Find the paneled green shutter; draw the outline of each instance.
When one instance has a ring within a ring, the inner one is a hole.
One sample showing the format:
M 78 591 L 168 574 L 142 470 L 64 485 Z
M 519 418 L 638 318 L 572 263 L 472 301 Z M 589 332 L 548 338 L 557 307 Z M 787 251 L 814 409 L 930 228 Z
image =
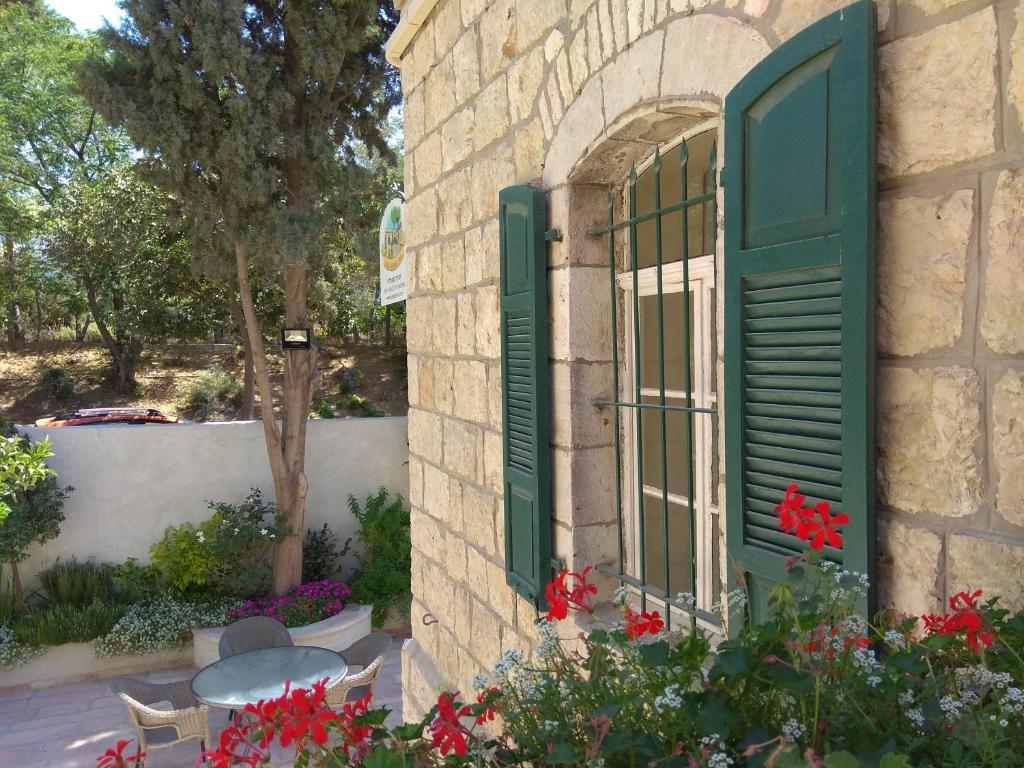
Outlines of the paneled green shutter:
M 863 0 L 822 19 L 773 51 L 734 88 L 725 101 L 725 158 L 723 176 L 725 199 L 725 406 L 728 551 L 732 560 L 746 570 L 754 620 L 767 615 L 766 598 L 773 584 L 785 579 L 785 559 L 804 550 L 804 543 L 778 530 L 774 508 L 793 481 L 813 500 L 824 499 L 851 517 L 841 552 L 826 548 L 825 555 L 849 569 L 874 574 L 874 474 L 875 150 L 876 120 L 874 8 Z
M 550 430 L 549 413 L 547 291 L 544 200 L 542 191 L 524 185 L 502 189 L 499 196 L 502 384 L 504 479 L 505 560 L 508 583 L 533 604 L 540 605 L 544 587 L 550 576 Z

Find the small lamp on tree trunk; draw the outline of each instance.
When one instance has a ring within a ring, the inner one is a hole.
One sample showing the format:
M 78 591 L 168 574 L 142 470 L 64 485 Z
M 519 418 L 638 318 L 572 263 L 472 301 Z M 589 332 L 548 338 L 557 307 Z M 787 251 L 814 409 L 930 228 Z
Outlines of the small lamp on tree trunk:
M 285 328 L 281 329 L 281 341 L 283 349 L 307 349 L 311 348 L 312 342 L 312 332 L 311 328 Z

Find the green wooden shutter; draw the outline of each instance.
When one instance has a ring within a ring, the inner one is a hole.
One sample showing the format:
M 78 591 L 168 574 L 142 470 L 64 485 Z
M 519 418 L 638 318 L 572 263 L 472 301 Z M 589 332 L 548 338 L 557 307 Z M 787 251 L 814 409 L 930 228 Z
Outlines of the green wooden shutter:
M 550 433 L 549 408 L 547 290 L 544 199 L 541 191 L 524 185 L 502 189 L 499 198 L 503 442 L 504 454 L 504 481 L 505 560 L 507 580 L 522 596 L 539 606 L 543 598 L 543 589 L 550 576 Z
M 862 0 L 822 19 L 773 51 L 734 88 L 725 101 L 725 158 L 723 176 L 725 199 L 725 394 L 727 535 L 730 558 L 746 570 L 754 620 L 767 616 L 766 598 L 773 584 L 785 579 L 785 559 L 804 550 L 804 543 L 778 530 L 774 508 L 793 481 L 813 500 L 826 499 L 851 517 L 841 551 L 826 549 L 823 554 L 848 568 L 874 575 L 874 476 L 875 150 L 876 123 L 874 5 Z

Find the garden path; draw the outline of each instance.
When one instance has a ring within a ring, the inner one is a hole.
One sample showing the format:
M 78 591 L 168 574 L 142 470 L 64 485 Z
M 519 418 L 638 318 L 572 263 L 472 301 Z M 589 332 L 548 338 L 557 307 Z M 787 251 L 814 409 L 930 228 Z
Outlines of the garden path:
M 57 687 L 0 693 L 0 768 L 96 768 L 96 758 L 120 739 L 134 739 L 136 735 L 124 706 L 110 691 L 106 679 Z M 400 724 L 402 706 L 401 643 L 395 642 L 383 666 L 375 695 L 375 703 L 392 710 L 388 724 Z M 155 751 L 145 762 L 146 768 L 193 768 L 198 754 L 197 741 Z M 165 681 L 187 678 L 189 669 L 179 668 L 144 675 L 148 680 Z M 211 730 L 214 741 L 227 722 L 227 713 L 221 710 L 211 710 Z M 286 768 L 291 764 L 283 754 L 275 754 L 274 768 Z

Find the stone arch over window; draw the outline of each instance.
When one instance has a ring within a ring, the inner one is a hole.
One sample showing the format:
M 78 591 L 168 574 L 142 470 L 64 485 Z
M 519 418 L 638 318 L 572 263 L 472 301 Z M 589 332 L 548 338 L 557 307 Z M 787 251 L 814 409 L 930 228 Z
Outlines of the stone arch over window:
M 553 442 L 553 543 L 555 555 L 576 568 L 595 563 L 612 563 L 617 559 L 616 479 L 613 419 L 610 409 L 596 407 L 593 401 L 614 399 L 608 239 L 586 234 L 608 223 L 608 190 L 622 187 L 631 167 L 701 123 L 715 125 L 721 137 L 721 109 L 726 93 L 770 48 L 759 32 L 735 19 L 706 15 L 678 19 L 636 41 L 588 80 L 555 127 L 545 157 L 542 184 L 549 192 L 549 226 L 561 230 L 563 241 L 552 244 L 549 257 Z

